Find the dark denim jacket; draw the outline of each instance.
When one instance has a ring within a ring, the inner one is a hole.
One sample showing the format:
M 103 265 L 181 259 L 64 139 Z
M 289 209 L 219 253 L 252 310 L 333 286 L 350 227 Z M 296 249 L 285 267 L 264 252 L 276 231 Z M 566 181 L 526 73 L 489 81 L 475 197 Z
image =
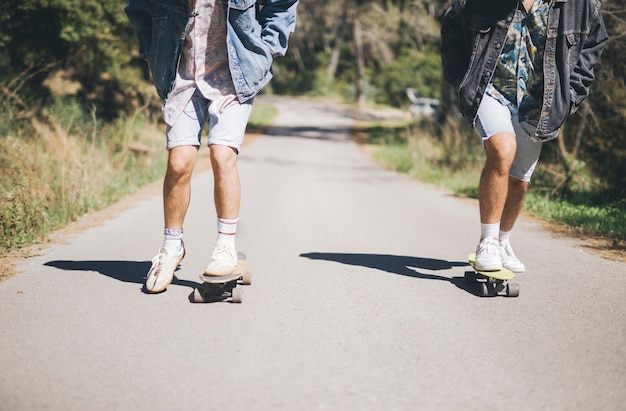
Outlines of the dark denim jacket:
M 285 55 L 289 36 L 295 28 L 297 0 L 228 0 L 227 44 L 231 74 L 238 98 L 242 102 L 254 97 L 272 78 L 271 67 L 274 56 Z M 181 54 L 190 13 L 189 0 L 127 0 L 125 11 L 138 38 L 140 55 L 148 61 L 155 86 L 160 97 L 165 100 L 171 92 Z
M 548 21 L 548 30 L 544 58 L 544 88 L 542 109 L 535 136 L 538 140 L 545 141 L 556 138 L 560 128 L 568 115 L 573 114 L 589 93 L 589 87 L 595 77 L 593 68 L 599 59 L 608 38 L 601 13 L 599 0 L 552 0 Z M 456 88 L 459 96 L 462 115 L 474 126 L 478 109 L 486 88 L 490 83 L 508 31 L 518 0 L 453 0 L 443 14 L 441 34 L 441 54 L 445 79 Z

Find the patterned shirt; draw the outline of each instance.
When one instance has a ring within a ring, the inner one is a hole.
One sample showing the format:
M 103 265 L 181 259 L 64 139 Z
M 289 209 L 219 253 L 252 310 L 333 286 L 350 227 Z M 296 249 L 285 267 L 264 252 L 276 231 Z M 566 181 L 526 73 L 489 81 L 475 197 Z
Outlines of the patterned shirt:
M 507 39 L 497 64 L 491 84 L 487 87 L 487 93 L 505 104 L 513 104 L 518 108 L 520 121 L 539 119 L 543 96 L 543 58 L 546 40 L 548 16 L 550 8 L 550 0 L 535 0 L 530 10 L 526 11 L 522 1 L 520 1 L 507 35 Z
M 222 112 L 225 108 L 238 103 L 229 68 L 226 37 L 227 23 L 227 0 L 189 0 L 192 13 L 187 24 L 185 40 L 173 88 L 163 108 L 165 122 L 171 126 L 183 111 L 197 89 L 206 99 L 212 101 L 208 110 L 214 114 Z

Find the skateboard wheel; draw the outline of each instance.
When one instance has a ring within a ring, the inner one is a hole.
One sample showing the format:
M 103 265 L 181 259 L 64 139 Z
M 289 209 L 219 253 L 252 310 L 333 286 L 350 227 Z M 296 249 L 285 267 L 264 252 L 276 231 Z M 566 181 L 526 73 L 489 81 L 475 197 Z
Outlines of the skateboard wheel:
M 195 303 L 200 303 L 204 302 L 203 293 L 197 288 L 195 288 L 193 293 L 192 300 Z
M 476 282 L 476 276 L 475 272 L 471 271 L 466 271 L 464 276 L 466 284 L 471 284 Z
M 242 303 L 243 299 L 243 290 L 239 288 L 234 288 L 232 291 L 232 302 L 235 303 Z
M 508 297 L 518 297 L 520 289 L 519 284 L 515 283 L 509 283 L 508 285 L 507 283 L 507 288 L 506 292 Z
M 479 286 L 479 295 L 482 297 L 490 296 L 488 287 L 486 283 L 480 283 Z
M 245 285 L 250 285 L 252 284 L 252 280 L 251 278 L 252 276 L 250 272 L 247 271 L 243 274 L 242 279 L 242 284 Z

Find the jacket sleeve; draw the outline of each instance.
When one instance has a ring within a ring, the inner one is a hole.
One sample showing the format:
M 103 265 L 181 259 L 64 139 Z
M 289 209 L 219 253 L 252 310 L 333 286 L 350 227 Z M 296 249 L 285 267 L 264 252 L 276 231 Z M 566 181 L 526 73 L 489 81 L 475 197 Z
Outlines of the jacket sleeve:
M 142 58 L 147 59 L 148 57 L 152 35 L 152 18 L 148 11 L 144 0 L 128 0 L 125 6 L 124 10 L 139 41 L 139 52 Z
M 446 81 L 458 89 L 459 84 L 463 78 L 468 67 L 469 61 L 469 56 L 466 49 L 462 19 L 466 1 L 462 0 L 453 0 L 445 10 L 441 18 L 441 42 L 440 51 L 442 62 L 443 73 Z
M 608 40 L 608 37 L 600 9 L 599 2 L 591 1 L 596 8 L 590 23 L 590 33 L 582 47 L 578 60 L 570 75 L 570 85 L 571 101 L 570 114 L 574 113 L 589 94 L 589 87 L 595 78 L 594 67 L 599 60 L 603 50 Z
M 296 10 L 299 0 L 259 0 L 260 9 L 257 16 L 258 20 L 262 27 L 262 38 L 264 42 L 271 50 L 273 56 L 284 56 L 287 50 L 289 37 L 295 28 L 296 20 Z

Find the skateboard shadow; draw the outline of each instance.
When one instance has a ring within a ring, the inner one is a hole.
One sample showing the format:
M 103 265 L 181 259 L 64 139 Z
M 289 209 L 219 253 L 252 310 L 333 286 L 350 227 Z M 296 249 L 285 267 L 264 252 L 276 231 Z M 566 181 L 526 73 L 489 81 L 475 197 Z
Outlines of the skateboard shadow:
M 54 260 L 44 264 L 45 266 L 54 267 L 62 270 L 75 271 L 96 272 L 119 281 L 138 284 L 143 286 L 145 277 L 151 266 L 151 261 L 134 261 L 112 260 L 88 260 L 84 261 L 62 260 Z M 186 280 L 182 280 L 174 276 L 173 285 L 185 286 L 192 288 L 197 287 L 200 283 Z
M 393 274 L 405 276 L 420 279 L 440 281 L 448 282 L 463 290 L 475 295 L 479 295 L 478 290 L 474 287 L 465 283 L 464 277 L 460 276 L 449 277 L 441 275 L 420 272 L 420 270 L 439 271 L 449 270 L 456 267 L 469 267 L 468 263 L 464 261 L 449 261 L 436 259 L 407 256 L 401 256 L 385 254 L 329 253 L 314 252 L 300 254 L 300 257 L 308 258 L 312 260 L 322 260 L 336 262 L 349 265 L 365 267 L 382 271 Z

